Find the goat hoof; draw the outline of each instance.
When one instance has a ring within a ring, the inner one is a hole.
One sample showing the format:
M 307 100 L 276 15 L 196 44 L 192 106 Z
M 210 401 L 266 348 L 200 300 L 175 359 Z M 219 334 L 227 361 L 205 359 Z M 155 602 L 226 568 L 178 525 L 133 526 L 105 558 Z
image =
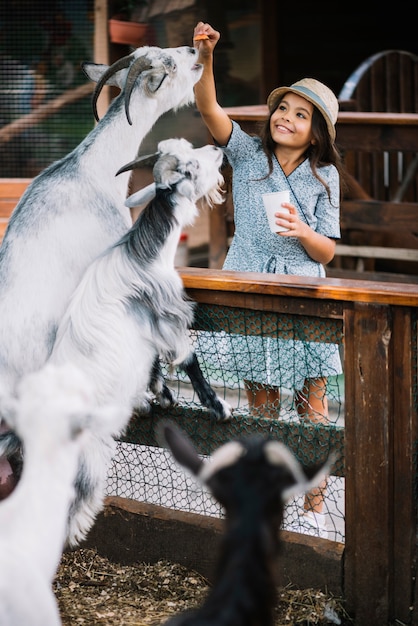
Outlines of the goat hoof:
M 232 416 L 232 409 L 231 405 L 221 398 L 217 397 L 218 406 L 214 407 L 215 416 L 218 423 L 229 422 Z
M 176 404 L 176 402 L 172 393 L 170 389 L 165 385 L 164 385 L 160 393 L 156 394 L 156 398 L 162 408 L 167 408 Z

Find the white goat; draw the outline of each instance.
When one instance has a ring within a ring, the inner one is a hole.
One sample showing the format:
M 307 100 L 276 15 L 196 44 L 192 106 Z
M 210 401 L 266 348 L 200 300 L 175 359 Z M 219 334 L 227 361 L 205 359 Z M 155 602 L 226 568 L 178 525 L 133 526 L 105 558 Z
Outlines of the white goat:
M 23 374 L 40 368 L 47 360 L 55 340 L 56 329 L 72 293 L 90 262 L 125 233 L 132 224 L 129 209 L 124 205 L 129 172 L 115 178 L 116 173 L 128 160 L 136 155 L 141 141 L 162 114 L 193 101 L 193 87 L 201 75 L 201 65 L 196 65 L 197 53 L 193 47 L 166 49 L 142 47 L 110 67 L 88 63 L 84 64 L 85 73 L 97 83 L 94 99 L 94 105 L 104 84 L 117 84 L 123 91 L 113 100 L 103 119 L 70 154 L 47 168 L 35 178 L 16 207 L 10 219 L 0 251 L 0 377 L 10 390 Z
M 199 608 L 174 616 L 165 622 L 166 626 L 266 626 L 273 626 L 277 583 L 277 560 L 280 544 L 279 534 L 283 518 L 284 504 L 294 495 L 308 492 L 322 481 L 330 469 L 331 459 L 320 468 L 303 469 L 295 457 L 285 445 L 277 441 L 257 435 L 226 443 L 214 452 L 210 459 L 204 460 L 198 455 L 192 443 L 174 423 L 164 420 L 158 426 L 157 437 L 161 443 L 169 448 L 176 461 L 207 486 L 214 497 L 226 510 L 226 526 L 221 545 L 214 583 L 205 601 Z
M 191 343 L 189 329 L 193 320 L 194 305 L 185 295 L 182 281 L 174 265 L 174 257 L 182 229 L 193 222 L 198 212 L 196 202 L 204 197 L 209 204 L 222 202 L 221 186 L 223 179 L 220 172 L 222 150 L 210 144 L 196 149 L 185 139 L 171 139 L 159 143 L 154 172 L 155 183 L 134 195 L 128 202 L 142 203 L 144 196 L 155 194 L 155 198 L 145 207 L 132 227 L 117 243 L 102 254 L 89 266 L 73 295 L 59 325 L 54 346 L 49 361 L 55 363 L 74 362 L 94 385 L 96 402 L 100 405 L 125 403 L 140 412 L 150 411 L 148 388 L 154 393 L 162 406 L 173 404 L 173 398 L 164 381 L 159 363 L 160 359 L 172 365 L 177 365 L 187 372 L 202 403 L 209 408 L 213 417 L 220 421 L 230 418 L 231 407 L 214 392 L 203 376 Z M 96 454 L 97 441 L 93 441 L 91 451 L 85 451 L 77 482 L 77 498 L 71 511 L 69 541 L 72 546 L 84 537 L 102 504 L 108 464 L 92 463 L 90 457 Z M 127 169 L 139 165 L 136 161 L 121 169 Z
M 97 408 L 92 388 L 83 374 L 74 365 L 56 366 L 49 364 L 37 372 L 24 376 L 18 385 L 16 398 L 0 398 L 1 408 L 23 442 L 25 454 L 23 473 L 15 489 L 0 505 L 0 626 L 57 626 L 61 623 L 52 585 L 65 542 L 69 507 L 74 495 L 74 481 L 85 436 L 91 431 L 99 439 L 119 430 L 128 417 L 127 408 Z
M 104 84 L 114 84 L 121 88 L 121 93 L 113 101 L 101 121 L 70 154 L 48 167 L 33 180 L 13 212 L 0 249 L 0 381 L 11 392 L 22 375 L 41 368 L 51 353 L 58 325 L 71 295 L 90 262 L 122 236 L 132 225 L 129 209 L 124 204 L 129 173 L 114 178 L 121 166 L 136 155 L 141 141 L 162 114 L 194 101 L 193 86 L 201 77 L 202 66 L 196 63 L 197 51 L 192 47 L 169 48 L 142 47 L 110 66 L 85 63 L 83 67 L 88 77 L 97 83 L 93 101 L 95 112 L 97 99 Z M 18 443 L 12 434 L 1 434 L 0 438 L 7 443 L 6 454 L 9 458 L 17 455 Z

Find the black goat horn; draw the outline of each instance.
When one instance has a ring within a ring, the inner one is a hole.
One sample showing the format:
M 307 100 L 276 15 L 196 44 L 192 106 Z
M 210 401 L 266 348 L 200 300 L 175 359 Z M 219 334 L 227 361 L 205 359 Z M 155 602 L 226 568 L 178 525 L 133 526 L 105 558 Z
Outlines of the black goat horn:
M 125 85 L 125 111 L 127 119 L 129 124 L 132 125 L 132 123 L 129 111 L 129 107 L 131 96 L 135 83 L 136 79 L 138 78 L 139 74 L 146 70 L 151 68 L 152 66 L 146 57 L 143 56 L 136 59 L 129 70 Z
M 119 70 L 127 68 L 131 64 L 132 54 L 127 56 L 123 57 L 110 66 L 105 72 L 97 83 L 93 95 L 92 104 L 94 116 L 97 122 L 99 118 L 97 110 L 97 101 L 100 94 L 104 86 L 109 78 L 115 74 Z
M 120 168 L 116 174 L 116 176 L 122 173 L 133 169 L 137 169 L 141 167 L 153 167 L 161 153 L 157 152 L 155 153 L 146 155 L 139 157 L 125 165 Z

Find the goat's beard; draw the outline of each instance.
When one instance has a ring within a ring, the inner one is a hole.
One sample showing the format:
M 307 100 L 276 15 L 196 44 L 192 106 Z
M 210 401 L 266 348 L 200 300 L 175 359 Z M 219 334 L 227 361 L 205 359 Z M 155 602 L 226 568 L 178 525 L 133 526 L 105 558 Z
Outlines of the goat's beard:
M 224 202 L 225 191 L 222 187 L 224 180 L 222 176 L 218 181 L 218 184 L 203 197 L 207 205 L 212 208 L 214 205 L 221 204 Z

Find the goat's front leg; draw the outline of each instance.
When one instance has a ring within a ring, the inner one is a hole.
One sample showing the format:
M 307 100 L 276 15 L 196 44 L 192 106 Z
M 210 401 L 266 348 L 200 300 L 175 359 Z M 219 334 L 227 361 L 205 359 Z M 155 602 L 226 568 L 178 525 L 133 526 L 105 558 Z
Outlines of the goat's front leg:
M 160 405 L 164 408 L 167 408 L 175 404 L 175 400 L 171 391 L 166 384 L 165 379 L 163 374 L 159 357 L 157 356 L 153 364 L 151 371 L 149 385 L 150 390 L 155 396 Z
M 217 395 L 204 377 L 196 355 L 193 351 L 178 367 L 188 375 L 193 387 L 199 398 L 200 402 L 210 410 L 212 414 L 218 422 L 227 421 L 230 419 L 232 410 L 230 405 L 224 400 Z

